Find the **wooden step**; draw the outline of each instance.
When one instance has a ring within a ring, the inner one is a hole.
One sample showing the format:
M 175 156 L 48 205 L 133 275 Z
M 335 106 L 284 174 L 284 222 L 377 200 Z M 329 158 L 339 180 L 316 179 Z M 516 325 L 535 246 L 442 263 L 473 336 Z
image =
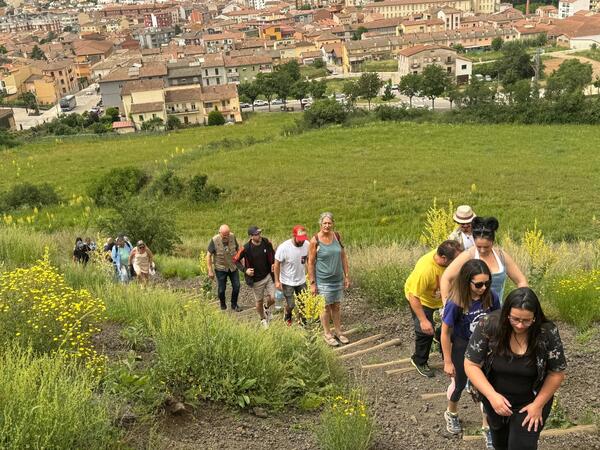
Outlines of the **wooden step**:
M 343 360 L 358 356 L 385 348 L 395 345 L 397 345 L 402 341 L 399 337 L 394 339 L 390 340 L 374 346 L 369 348 L 357 351 L 349 354 L 341 355 L 339 358 Z
M 361 369 L 371 369 L 387 367 L 392 365 L 401 364 L 405 363 L 410 362 L 410 356 L 409 358 L 405 358 L 386 362 L 374 364 L 363 365 L 362 364 Z
M 354 342 L 338 347 L 333 350 L 336 352 L 341 352 L 345 350 L 353 348 L 370 342 L 374 341 L 383 337 L 383 334 L 378 334 L 376 335 L 370 336 Z

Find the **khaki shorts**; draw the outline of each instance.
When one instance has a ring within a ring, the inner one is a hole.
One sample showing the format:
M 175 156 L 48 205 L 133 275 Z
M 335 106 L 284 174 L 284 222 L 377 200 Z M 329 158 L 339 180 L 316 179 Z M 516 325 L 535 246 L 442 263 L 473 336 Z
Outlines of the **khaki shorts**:
M 254 283 L 252 287 L 252 291 L 256 302 L 260 302 L 269 297 L 274 298 L 274 284 L 271 275 L 267 275 L 264 279 Z

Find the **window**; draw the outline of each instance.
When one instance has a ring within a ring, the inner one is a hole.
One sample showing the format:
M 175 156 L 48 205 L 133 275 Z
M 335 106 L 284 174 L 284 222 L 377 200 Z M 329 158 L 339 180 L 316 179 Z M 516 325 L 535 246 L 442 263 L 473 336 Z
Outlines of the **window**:
M 63 74 L 63 72 L 61 71 L 59 71 L 59 75 L 62 76 Z
M 209 76 L 209 72 L 208 69 L 205 69 L 205 75 L 208 76 Z
M 221 101 L 222 108 L 223 107 L 227 106 L 226 105 L 225 101 Z
M 467 69 L 467 65 L 466 64 L 462 64 L 464 65 L 461 65 L 461 70 L 465 70 Z
M 156 114 L 154 113 L 152 113 L 152 117 L 153 119 L 156 118 Z
M 217 68 L 215 68 L 215 75 L 219 75 L 219 69 Z
M 144 116 L 143 115 L 139 115 L 139 120 L 143 122 L 144 120 Z
M 217 78 L 216 81 L 217 83 L 215 84 L 220 85 L 220 78 Z
M 450 66 L 451 67 L 447 67 L 447 73 L 451 74 L 452 72 L 452 67 Z

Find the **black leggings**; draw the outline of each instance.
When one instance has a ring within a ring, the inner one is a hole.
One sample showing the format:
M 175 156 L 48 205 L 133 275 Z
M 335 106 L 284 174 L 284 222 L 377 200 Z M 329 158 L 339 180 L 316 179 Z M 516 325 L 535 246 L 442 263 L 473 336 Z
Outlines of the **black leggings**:
M 543 427 L 539 427 L 537 432 L 527 430 L 528 424 L 524 427 L 521 425 L 527 414 L 518 412 L 524 405 L 517 408 L 513 408 L 513 414 L 508 417 L 497 415 L 488 400 L 484 397 L 482 401 L 485 413 L 487 417 L 495 450 L 536 450 L 540 433 Z M 543 423 L 545 424 L 551 410 L 553 399 L 550 399 L 543 408 L 542 413 Z
M 458 402 L 465 387 L 467 382 L 467 377 L 464 368 L 464 361 L 465 353 L 468 343 L 469 342 L 459 337 L 454 337 L 453 339 L 451 353 L 451 358 L 455 371 L 455 380 L 454 378 L 455 385 L 453 393 L 451 394 L 450 401 L 454 402 Z

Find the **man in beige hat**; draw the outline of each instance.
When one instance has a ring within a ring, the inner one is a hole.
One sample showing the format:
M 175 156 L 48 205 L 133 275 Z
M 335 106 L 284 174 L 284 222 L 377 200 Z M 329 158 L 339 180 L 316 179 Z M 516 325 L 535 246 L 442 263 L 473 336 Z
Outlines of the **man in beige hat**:
M 450 234 L 449 239 L 457 241 L 461 244 L 464 250 L 466 250 L 475 245 L 474 242 L 472 232 L 472 222 L 476 215 L 469 205 L 460 205 L 456 210 L 453 216 L 454 221 L 458 224 L 458 227 Z

